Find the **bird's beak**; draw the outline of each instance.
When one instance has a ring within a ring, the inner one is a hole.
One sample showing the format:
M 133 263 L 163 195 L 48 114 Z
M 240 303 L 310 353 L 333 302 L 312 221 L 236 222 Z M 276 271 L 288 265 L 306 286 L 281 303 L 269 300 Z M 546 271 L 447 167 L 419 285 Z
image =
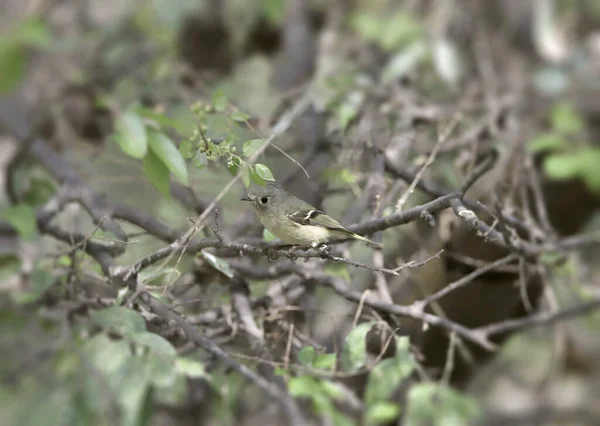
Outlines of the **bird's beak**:
M 240 197 L 240 201 L 252 201 L 252 199 L 250 197 L 246 196 L 241 198 Z

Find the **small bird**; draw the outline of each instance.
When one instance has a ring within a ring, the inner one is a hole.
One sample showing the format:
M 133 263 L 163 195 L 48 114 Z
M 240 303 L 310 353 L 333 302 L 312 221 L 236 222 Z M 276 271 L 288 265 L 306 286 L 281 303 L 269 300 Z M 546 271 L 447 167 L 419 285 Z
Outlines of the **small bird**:
M 262 225 L 285 244 L 308 246 L 314 246 L 334 240 L 349 239 L 356 239 L 377 247 L 382 246 L 370 240 L 347 229 L 337 221 L 304 201 L 288 193 L 277 184 L 270 182 L 263 186 L 251 184 L 247 195 L 240 200 L 251 202 L 258 218 Z

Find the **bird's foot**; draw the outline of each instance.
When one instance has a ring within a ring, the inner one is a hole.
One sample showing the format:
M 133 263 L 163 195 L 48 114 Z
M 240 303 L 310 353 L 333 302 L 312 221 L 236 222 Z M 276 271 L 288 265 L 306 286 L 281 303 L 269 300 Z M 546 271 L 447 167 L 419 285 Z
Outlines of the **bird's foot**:
M 280 257 L 279 256 L 276 252 L 276 248 L 274 247 L 264 247 L 262 251 L 267 257 L 268 262 L 270 263 L 270 262 L 278 259 Z
M 293 246 L 287 251 L 286 255 L 291 261 L 293 264 L 298 258 L 298 256 L 294 254 L 294 251 L 299 247 L 297 246 Z

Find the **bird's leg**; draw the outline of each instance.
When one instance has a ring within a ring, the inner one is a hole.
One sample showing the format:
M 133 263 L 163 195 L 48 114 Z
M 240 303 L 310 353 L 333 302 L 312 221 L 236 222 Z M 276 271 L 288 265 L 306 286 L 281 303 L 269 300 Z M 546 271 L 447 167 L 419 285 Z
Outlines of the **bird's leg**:
M 324 243 L 321 243 L 318 248 L 321 253 L 321 258 L 326 258 L 326 257 L 329 253 L 330 249 L 328 245 Z

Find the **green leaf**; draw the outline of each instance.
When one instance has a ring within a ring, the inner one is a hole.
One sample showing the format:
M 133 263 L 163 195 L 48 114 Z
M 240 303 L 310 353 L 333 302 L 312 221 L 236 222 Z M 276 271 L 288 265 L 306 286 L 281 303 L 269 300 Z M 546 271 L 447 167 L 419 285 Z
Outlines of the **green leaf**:
M 255 166 L 256 173 L 263 179 L 267 181 L 275 181 L 274 177 L 271 171 L 267 166 L 263 164 L 257 163 Z
M 386 84 L 402 77 L 413 70 L 427 58 L 428 48 L 425 42 L 420 40 L 416 42 L 392 57 L 383 69 L 381 76 L 382 83 Z
M 403 425 L 412 426 L 419 426 L 424 424 L 439 425 L 465 425 L 474 424 L 475 422 L 482 413 L 480 408 L 474 400 L 448 387 L 439 385 L 435 383 L 417 383 L 410 387 L 407 399 L 407 407 Z
M 155 188 L 167 199 L 170 197 L 169 186 L 170 188 L 169 175 L 169 171 L 166 165 L 151 151 L 149 151 L 143 161 L 143 169 L 146 176 Z
M 588 188 L 593 192 L 600 193 L 600 148 L 594 147 L 583 150 L 581 154 L 583 158 L 584 165 L 581 175 Z
M 342 356 L 342 365 L 344 366 L 344 370 L 349 371 L 356 370 L 364 366 L 367 360 L 366 343 L 365 339 L 372 326 L 376 324 L 375 322 L 366 322 L 368 323 L 363 323 L 352 329 L 345 339 Z
M 434 42 L 432 51 L 434 64 L 437 72 L 443 81 L 447 84 L 453 86 L 457 85 L 461 79 L 463 67 L 459 51 L 455 44 L 450 40 L 446 38 L 440 38 Z
M 93 312 L 91 316 L 92 320 L 99 326 L 112 330 L 122 335 L 130 335 L 141 332 L 146 331 L 146 324 L 144 318 L 137 312 L 131 309 L 119 306 L 114 306 Z
M 385 359 L 378 363 L 370 372 L 365 393 L 365 401 L 369 406 L 377 402 L 382 402 L 389 398 L 394 391 L 400 384 L 404 380 L 414 371 L 416 364 L 410 352 L 410 345 L 406 337 L 396 338 L 396 355 L 392 358 Z
M 41 47 L 49 45 L 51 41 L 51 35 L 45 23 L 39 18 L 35 17 L 22 22 L 17 28 L 12 37 L 12 39 L 25 45 L 32 46 Z
M 327 353 L 325 354 L 317 354 L 313 361 L 312 360 L 312 365 L 314 368 L 326 370 L 333 370 L 336 365 L 337 355 L 334 353 Z
M 309 366 L 312 362 L 315 357 L 316 353 L 314 347 L 310 346 L 305 346 L 299 351 L 297 356 L 298 360 L 301 364 Z
M 353 91 L 347 95 L 344 99 L 341 104 L 339 104 L 335 111 L 338 120 L 342 131 L 345 131 L 354 118 L 355 118 L 360 110 L 362 104 L 364 100 L 364 93 L 360 91 Z
M 255 167 L 256 166 L 251 166 L 251 178 L 253 182 L 261 186 L 265 186 L 266 185 L 266 181 L 259 175 Z
M 27 204 L 18 204 L 6 208 L 0 212 L 0 217 L 8 222 L 16 230 L 20 237 L 26 240 L 32 240 L 37 233 L 37 224 L 36 213 L 33 207 Z
M 582 131 L 584 127 L 584 123 L 580 115 L 570 103 L 559 103 L 552 108 L 551 115 L 551 122 L 554 129 L 564 135 L 576 135 Z
M 38 266 L 33 271 L 30 278 L 31 280 L 31 289 L 25 292 L 19 292 L 12 294 L 13 301 L 18 304 L 27 304 L 34 303 L 40 299 L 52 285 L 56 282 L 56 278 L 53 274 Z
M 234 274 L 233 270 L 228 262 L 218 257 L 207 251 L 203 250 L 200 253 L 214 268 L 221 272 L 229 278 L 233 278 Z
M 263 230 L 263 237 L 264 241 L 269 242 L 275 241 L 277 238 L 269 231 L 265 228 Z
M 149 370 L 149 364 L 146 357 L 130 357 L 126 361 L 116 373 L 111 376 L 112 387 L 118 396 L 117 401 L 122 412 L 121 424 L 125 426 L 142 426 L 148 408 L 146 402 L 150 395 L 151 377 L 151 373 Z
M 131 338 L 136 344 L 141 345 L 147 347 L 156 354 L 162 356 L 169 357 L 173 357 L 173 358 L 177 356 L 177 352 L 170 342 L 169 342 L 161 336 L 150 332 L 145 331 L 134 334 Z
M 178 357 L 175 362 L 175 366 L 177 371 L 181 374 L 187 377 L 196 378 L 207 378 L 209 377 L 204 365 L 199 361 L 189 358 L 182 357 Z
M 99 333 L 83 344 L 85 345 L 82 348 L 83 353 L 88 361 L 97 370 L 110 375 L 115 372 L 125 363 L 127 359 L 133 356 L 131 352 L 130 345 L 127 341 L 121 339 L 117 340 L 109 338 L 105 333 Z
M 133 110 L 140 116 L 150 120 L 155 123 L 158 127 L 169 128 L 173 129 L 181 133 L 179 130 L 181 125 L 180 121 L 174 119 L 166 115 L 165 113 L 157 112 L 153 110 L 142 105 L 137 105 Z
M 245 122 L 251 117 L 248 115 L 238 111 L 235 111 L 230 114 L 230 118 L 234 121 L 239 122 Z
M 400 413 L 400 408 L 397 403 L 387 402 L 378 402 L 368 407 L 366 416 L 368 425 L 385 424 L 390 423 L 397 419 Z
M 246 188 L 248 188 L 250 184 L 251 180 L 251 173 L 252 171 L 250 165 L 246 163 L 245 162 L 242 166 L 242 170 L 241 177 L 244 184 Z
M 234 157 L 229 162 L 228 160 L 227 167 L 229 172 L 232 176 L 236 176 L 239 170 L 240 165 L 238 159 Z
M 306 376 L 291 377 L 288 383 L 288 390 L 291 396 L 296 397 L 307 397 L 312 398 L 314 395 L 322 393 L 322 391 L 317 379 L 311 376 L 304 375 Z
M 137 159 L 143 159 L 147 152 L 148 143 L 146 130 L 142 118 L 132 111 L 126 111 L 118 117 L 115 125 L 116 133 L 114 139 L 124 152 L 130 156 Z
M 284 6 L 283 4 L 284 0 L 263 0 L 262 2 L 264 15 L 269 23 L 277 27 L 283 22 L 284 14 Z
M 243 146 L 243 155 L 247 157 L 251 156 L 252 155 L 256 152 L 264 145 L 266 141 L 263 139 L 252 139 L 254 140 L 249 140 L 244 143 Z
M 226 109 L 227 103 L 227 99 L 224 92 L 220 87 L 213 92 L 211 102 L 213 107 L 214 107 L 217 112 L 222 112 Z
M 14 43 L 10 40 L 0 40 L 0 95 L 7 93 L 14 89 L 21 81 L 24 76 L 27 65 L 27 60 L 26 53 L 23 47 L 17 43 Z
M 576 176 L 580 173 L 582 164 L 581 157 L 575 153 L 562 153 L 548 156 L 544 161 L 544 172 L 550 177 L 554 179 L 559 179 L 559 180 L 572 178 Z
M 195 148 L 191 141 L 188 139 L 186 139 L 181 142 L 179 147 L 179 151 L 184 159 L 189 159 L 193 157 L 194 156 Z
M 555 151 L 563 149 L 567 147 L 567 144 L 564 139 L 554 134 L 549 133 L 538 135 L 529 140 L 527 146 L 528 151 L 534 153 L 546 151 Z
M 189 186 L 188 173 L 187 167 L 184 158 L 171 139 L 162 133 L 148 128 L 148 141 L 151 149 L 156 155 L 167 167 L 174 176 L 185 186 Z

